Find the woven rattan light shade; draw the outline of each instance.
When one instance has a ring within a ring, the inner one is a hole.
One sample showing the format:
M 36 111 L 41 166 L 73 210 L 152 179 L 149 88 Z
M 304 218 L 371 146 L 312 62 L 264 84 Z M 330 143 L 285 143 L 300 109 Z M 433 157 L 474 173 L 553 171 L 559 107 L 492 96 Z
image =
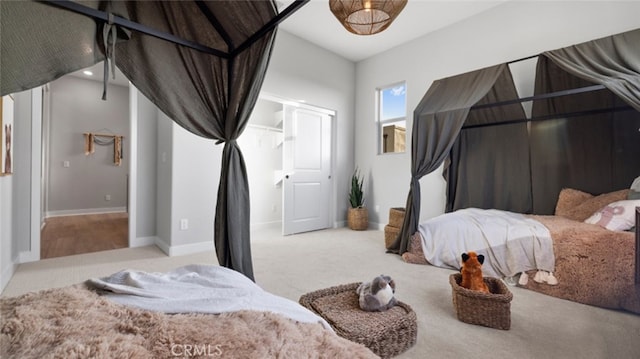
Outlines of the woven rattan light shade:
M 344 27 L 349 31 L 355 34 L 362 35 L 369 35 L 378 33 L 386 29 L 400 13 L 407 3 L 407 0 L 329 0 L 330 9 Z

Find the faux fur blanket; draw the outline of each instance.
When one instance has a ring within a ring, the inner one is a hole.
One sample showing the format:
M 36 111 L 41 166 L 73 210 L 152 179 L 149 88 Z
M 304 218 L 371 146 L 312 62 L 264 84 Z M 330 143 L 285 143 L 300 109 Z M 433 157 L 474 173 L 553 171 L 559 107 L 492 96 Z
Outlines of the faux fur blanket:
M 541 293 L 585 304 L 614 309 L 620 309 L 640 314 L 640 285 L 634 285 L 635 242 L 634 233 L 608 230 L 596 225 L 580 222 L 557 216 L 531 216 L 543 224 L 549 229 L 554 240 L 553 245 L 556 258 L 556 268 L 555 275 L 560 283 L 556 286 L 543 285 L 531 280 L 524 287 Z
M 530 216 L 546 226 L 549 230 L 553 239 L 553 249 L 555 256 L 555 276 L 558 280 L 558 285 L 552 286 L 531 280 L 523 287 L 552 296 L 585 304 L 606 308 L 622 310 L 640 314 L 640 285 L 634 284 L 635 243 L 634 234 L 630 232 L 610 231 L 595 225 L 569 219 L 559 216 Z M 411 238 L 408 250 L 401 256 L 407 263 L 428 264 L 422 250 L 420 233 L 416 232 Z M 533 277 L 534 272 L 528 272 L 529 276 Z
M 172 315 L 129 307 L 114 303 L 82 285 L 34 292 L 11 298 L 0 298 L 0 358 L 211 358 L 377 358 L 374 354 L 364 346 L 340 337 L 316 323 L 299 323 L 279 315 L 267 312 L 241 311 L 217 315 L 207 314 L 178 314 Z

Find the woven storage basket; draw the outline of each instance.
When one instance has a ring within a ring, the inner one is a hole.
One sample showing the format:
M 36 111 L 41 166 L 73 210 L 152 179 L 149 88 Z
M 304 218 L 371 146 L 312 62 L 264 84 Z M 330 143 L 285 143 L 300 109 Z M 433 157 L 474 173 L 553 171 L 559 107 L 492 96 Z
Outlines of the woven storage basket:
M 490 292 L 489 294 L 464 288 L 460 286 L 462 278 L 460 273 L 450 275 L 449 279 L 452 289 L 452 295 L 453 305 L 459 320 L 466 323 L 484 326 L 499 329 L 506 330 L 510 329 L 511 320 L 510 315 L 510 304 L 513 296 L 507 287 L 500 279 L 491 277 L 484 277 L 484 280 L 488 287 Z
M 337 334 L 344 338 L 364 345 L 381 358 L 389 358 L 404 352 L 415 344 L 417 339 L 417 319 L 416 314 L 410 306 L 402 302 L 398 301 L 397 305 L 385 311 L 379 312 L 369 312 L 362 310 L 359 306 L 359 297 L 356 290 L 360 283 L 351 283 L 320 290 L 305 294 L 300 297 L 299 303 L 325 319 L 330 324 Z
M 389 214 L 389 221 L 388 225 L 392 227 L 398 228 L 402 228 L 403 223 L 405 214 L 405 208 L 397 207 L 399 208 L 391 208 Z
M 400 228 L 393 227 L 389 225 L 386 225 L 384 229 L 385 237 L 385 247 L 388 249 L 395 241 L 400 231 Z
M 368 227 L 368 212 L 367 208 L 363 207 L 357 208 L 349 208 L 348 213 L 348 224 L 350 229 L 355 230 L 366 230 Z

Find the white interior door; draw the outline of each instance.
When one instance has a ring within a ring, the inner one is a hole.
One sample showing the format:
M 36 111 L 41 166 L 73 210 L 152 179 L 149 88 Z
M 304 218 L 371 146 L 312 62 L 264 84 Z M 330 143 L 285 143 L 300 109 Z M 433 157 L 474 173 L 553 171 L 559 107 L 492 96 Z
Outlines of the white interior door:
M 330 210 L 331 184 L 331 118 L 328 114 L 307 109 L 284 106 L 283 180 L 283 234 L 287 235 L 297 233 L 329 228 L 330 224 L 329 216 Z

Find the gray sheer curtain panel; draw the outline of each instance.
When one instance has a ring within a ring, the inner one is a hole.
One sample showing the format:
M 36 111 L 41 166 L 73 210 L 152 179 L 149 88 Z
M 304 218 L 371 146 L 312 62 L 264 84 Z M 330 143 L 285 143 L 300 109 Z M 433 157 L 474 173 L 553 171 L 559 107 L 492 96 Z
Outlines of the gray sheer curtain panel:
M 631 31 L 543 53 L 547 57 L 564 70 L 574 75 L 593 83 L 602 84 L 631 106 L 640 112 L 640 28 Z
M 504 124 L 503 122 L 525 119 L 524 109 L 520 103 L 474 109 L 470 111 L 458 138 L 451 150 L 449 165 L 445 170 L 444 174 L 447 181 L 447 202 L 445 211 L 449 212 L 468 207 L 501 209 L 531 214 L 532 206 L 530 164 L 527 123 Z M 506 67 L 489 91 L 476 105 L 492 104 L 519 98 L 517 93 L 510 70 Z
M 470 108 L 487 94 L 499 76 L 507 67 L 503 64 L 487 68 L 456 76 L 434 81 L 414 112 L 412 130 L 412 151 L 411 182 L 405 210 L 405 216 L 402 228 L 395 242 L 388 248 L 388 252 L 401 254 L 407 251 L 410 238 L 417 230 L 420 216 L 421 193 L 419 179 L 434 171 L 443 163 L 459 134 L 461 128 L 467 117 Z
M 554 214 L 559 192 L 564 188 L 572 188 L 595 194 L 599 194 L 629 187 L 631 183 L 640 173 L 640 132 L 640 112 L 629 106 L 608 88 L 595 91 L 534 101 L 532 112 L 534 118 L 548 118 L 542 121 L 532 121 L 530 129 L 532 188 L 535 214 Z M 573 75 L 562 69 L 547 57 L 541 56 L 538 61 L 535 86 L 535 94 L 542 94 L 589 86 L 594 83 Z
M 5 95 L 30 89 L 50 82 L 66 74 L 92 65 L 103 60 L 104 56 L 96 42 L 98 28 L 95 21 L 88 17 L 67 11 L 57 11 L 49 5 L 33 1 L 0 1 L 0 95 Z M 85 3 L 85 5 L 97 8 L 98 2 Z
M 620 108 L 626 103 L 636 110 L 589 114 L 571 119 L 559 115 L 557 119 L 531 124 L 531 140 L 534 206 L 534 212 L 540 214 L 554 213 L 556 196 L 563 187 L 570 187 L 597 194 L 615 189 L 627 188 L 640 171 L 640 134 L 638 130 L 640 124 L 640 29 L 630 31 L 543 53 L 539 59 L 536 77 L 536 94 L 587 86 L 595 83 L 605 86 L 604 90 L 552 99 L 533 101 L 533 116 L 543 116 L 555 113 L 564 114 L 578 111 Z M 548 166 L 550 160 L 557 165 Z
M 248 183 L 244 159 L 236 140 L 245 128 L 261 88 L 275 38 L 274 29 L 243 51 L 229 58 L 217 57 L 148 36 L 134 33 L 130 40 L 116 45 L 116 64 L 138 89 L 179 125 L 196 135 L 216 140 L 224 146 L 215 219 L 215 246 L 219 263 L 254 279 L 250 245 L 250 208 Z M 203 3 L 227 31 L 204 31 L 205 27 L 214 30 L 195 2 L 141 2 L 127 2 L 131 20 L 145 24 L 155 29 L 176 35 L 216 49 L 231 52 L 240 45 L 276 15 L 275 8 L 271 1 L 255 2 L 214 1 Z M 141 63 L 145 64 L 144 70 L 139 67 Z

